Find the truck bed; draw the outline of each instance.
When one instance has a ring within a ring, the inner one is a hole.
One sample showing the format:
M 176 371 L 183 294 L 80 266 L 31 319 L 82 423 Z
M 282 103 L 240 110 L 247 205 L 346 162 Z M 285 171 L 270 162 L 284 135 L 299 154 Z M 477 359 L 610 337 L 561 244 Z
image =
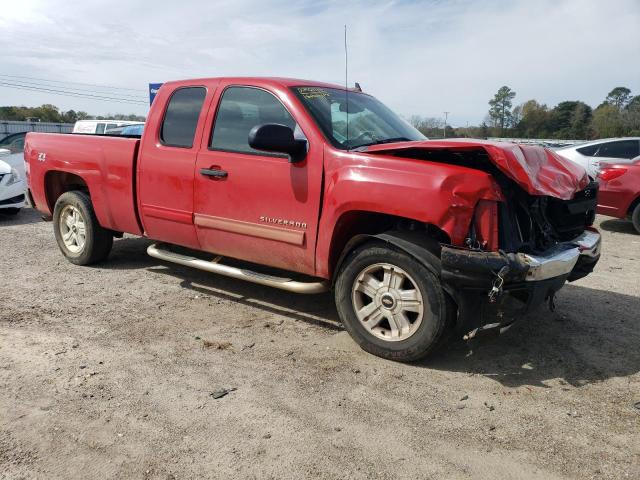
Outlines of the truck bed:
M 50 198 L 56 198 L 55 191 L 60 185 L 70 182 L 77 176 L 81 186 L 84 182 L 89 191 L 98 221 L 103 227 L 119 232 L 125 232 L 141 235 L 142 229 L 138 218 L 135 191 L 135 177 L 136 161 L 140 140 L 131 138 L 87 135 L 29 133 L 26 138 L 25 159 L 31 195 L 38 209 L 52 214 L 54 206 Z

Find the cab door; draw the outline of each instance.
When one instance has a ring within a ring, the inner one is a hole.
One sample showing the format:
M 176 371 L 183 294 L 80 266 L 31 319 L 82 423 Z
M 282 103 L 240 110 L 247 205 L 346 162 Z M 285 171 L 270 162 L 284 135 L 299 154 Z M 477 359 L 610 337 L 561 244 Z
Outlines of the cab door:
M 202 146 L 197 158 L 195 173 L 194 221 L 199 241 L 203 249 L 226 256 L 309 274 L 314 274 L 314 255 L 321 194 L 322 160 L 322 146 L 320 142 L 309 141 L 307 156 L 301 161 L 293 164 L 287 155 L 269 153 L 252 149 L 248 143 L 249 132 L 254 126 L 269 123 L 284 124 L 293 129 L 297 138 L 309 140 L 298 122 L 275 93 L 266 89 L 248 85 L 220 85 L 218 98 L 213 100 L 217 107 L 213 123 L 210 127 L 208 142 Z
M 137 173 L 140 217 L 146 234 L 150 238 L 193 248 L 199 248 L 195 227 L 193 222 L 194 170 L 208 103 L 212 97 L 215 86 L 205 86 L 200 85 L 179 87 L 169 93 L 164 92 L 155 99 L 156 105 L 166 105 L 165 111 L 152 111 L 153 117 L 148 120 L 140 151 Z

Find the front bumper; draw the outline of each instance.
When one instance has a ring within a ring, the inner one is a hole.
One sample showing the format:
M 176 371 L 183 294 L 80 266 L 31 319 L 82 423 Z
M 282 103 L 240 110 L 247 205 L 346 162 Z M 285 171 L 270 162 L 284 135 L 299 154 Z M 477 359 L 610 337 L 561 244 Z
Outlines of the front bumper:
M 566 281 L 574 281 L 587 275 L 592 271 L 600 257 L 601 247 L 601 236 L 596 230 L 587 230 L 571 241 L 560 243 L 539 255 L 519 253 L 485 252 L 446 246 L 442 248 L 441 261 L 442 266 L 441 277 L 445 288 L 454 298 L 458 306 L 458 328 L 470 338 L 480 333 L 503 331 L 521 315 L 552 298 Z

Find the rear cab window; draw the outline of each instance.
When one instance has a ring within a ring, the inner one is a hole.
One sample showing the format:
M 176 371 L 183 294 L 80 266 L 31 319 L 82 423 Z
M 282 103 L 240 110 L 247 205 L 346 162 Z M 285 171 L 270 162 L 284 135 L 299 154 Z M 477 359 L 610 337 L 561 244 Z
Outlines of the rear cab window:
M 202 87 L 184 87 L 174 91 L 167 106 L 160 133 L 160 140 L 163 145 L 167 146 L 183 148 L 192 148 L 200 114 L 206 95 L 206 88 Z

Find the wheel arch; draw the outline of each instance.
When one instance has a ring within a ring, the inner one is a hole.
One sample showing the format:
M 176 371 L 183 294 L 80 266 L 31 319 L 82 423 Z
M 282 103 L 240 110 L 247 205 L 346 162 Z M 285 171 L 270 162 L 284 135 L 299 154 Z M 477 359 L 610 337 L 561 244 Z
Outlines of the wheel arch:
M 85 180 L 77 174 L 56 170 L 51 170 L 46 172 L 44 181 L 45 187 L 45 197 L 50 212 L 53 212 L 56 201 L 61 195 L 69 191 L 75 190 L 79 190 L 84 192 L 91 197 L 89 188 Z
M 639 195 L 631 202 L 627 211 L 627 215 L 630 217 L 633 213 L 635 209 L 639 204 L 640 206 L 640 195 Z
M 392 244 L 396 247 L 414 256 L 422 257 L 426 260 L 423 250 L 433 252 L 430 259 L 431 263 L 438 259 L 440 248 L 440 243 L 450 243 L 450 239 L 446 232 L 434 225 L 408 218 L 375 212 L 361 211 L 349 211 L 342 214 L 336 223 L 331 240 L 328 261 L 328 269 L 333 283 L 343 261 L 351 251 L 367 241 L 375 240 Z
M 351 238 L 347 243 L 337 260 L 334 271 L 337 273 L 340 269 L 346 258 L 352 251 L 368 242 L 376 242 L 388 244 L 406 253 L 420 261 L 424 266 L 437 276 L 440 276 L 440 246 L 438 242 L 428 237 L 422 238 L 412 232 L 406 232 L 395 230 L 391 230 L 385 232 L 374 234 L 361 233 Z M 336 275 L 332 275 L 332 285 L 335 280 Z

